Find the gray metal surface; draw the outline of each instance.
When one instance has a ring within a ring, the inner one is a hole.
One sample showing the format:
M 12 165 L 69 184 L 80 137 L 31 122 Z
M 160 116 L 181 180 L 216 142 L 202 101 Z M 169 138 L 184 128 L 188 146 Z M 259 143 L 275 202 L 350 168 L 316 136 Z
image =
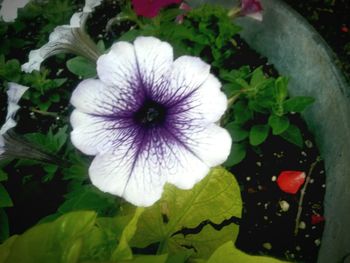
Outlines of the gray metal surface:
M 321 37 L 302 17 L 283 2 L 276 0 L 261 0 L 264 8 L 264 22 L 255 21 L 250 18 L 241 18 L 236 20 L 243 28 L 241 35 L 253 48 L 266 57 L 278 70 L 281 74 L 290 77 L 290 95 L 308 95 L 316 98 L 316 103 L 305 112 L 304 117 L 314 135 L 318 146 L 325 161 L 327 180 L 325 203 L 325 210 L 326 224 L 317 263 L 333 263 L 344 262 L 346 255 L 350 253 L 350 88 L 336 65 L 336 59 L 333 53 Z M 223 4 L 228 7 L 234 5 L 233 0 L 191 0 L 191 4 L 199 4 L 207 2 Z

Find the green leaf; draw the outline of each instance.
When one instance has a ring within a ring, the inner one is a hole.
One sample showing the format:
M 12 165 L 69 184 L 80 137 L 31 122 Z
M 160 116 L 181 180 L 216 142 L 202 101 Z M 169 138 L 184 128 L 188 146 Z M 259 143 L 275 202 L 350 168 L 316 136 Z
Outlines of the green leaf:
M 301 96 L 296 96 L 298 97 L 293 97 L 289 99 L 286 100 L 283 105 L 284 107 L 285 112 L 300 112 L 304 111 L 305 108 L 310 105 L 315 101 L 315 99 L 311 97 Z
M 193 247 L 196 249 L 190 249 L 195 256 L 195 258 L 201 258 L 205 259 L 209 258 L 215 249 L 226 242 L 231 241 L 235 242 L 238 236 L 239 231 L 239 227 L 234 224 L 230 224 L 224 227 L 219 231 L 215 230 L 211 225 L 207 224 L 203 228 L 198 234 L 189 234 L 184 237 L 180 234 L 174 235 L 174 244 L 178 246 L 176 249 L 181 251 L 181 247 Z
M 232 123 L 228 123 L 225 127 L 229 132 L 233 141 L 233 142 L 237 142 L 241 141 L 245 139 L 249 136 L 249 132 L 248 131 L 244 129 L 239 125 L 234 122 L 230 122 Z
M 282 261 L 271 257 L 259 256 L 255 256 L 247 254 L 237 249 L 234 245 L 232 241 L 229 241 L 218 248 L 211 256 L 207 262 L 208 263 L 225 263 L 229 262 L 246 263 L 282 263 L 287 261 Z
M 287 88 L 289 79 L 285 77 L 278 77 L 275 82 L 275 95 L 274 93 L 277 102 L 280 103 L 281 103 L 284 101 L 288 94 L 288 90 Z
M 88 78 L 93 77 L 97 75 L 96 69 L 96 65 L 87 59 L 83 57 L 78 56 L 76 57 L 71 59 L 66 62 L 66 65 L 69 71 L 78 76 L 80 76 L 84 78 Z
M 241 162 L 246 156 L 246 145 L 242 143 L 232 143 L 231 150 L 230 154 L 227 160 L 225 161 L 224 166 L 229 167 L 233 166 Z
M 290 123 L 288 118 L 284 116 L 281 116 L 271 115 L 268 120 L 268 123 L 272 129 L 273 136 L 274 135 L 278 135 L 282 133 L 288 128 Z
M 13 205 L 13 203 L 7 191 L 1 183 L 0 185 L 0 208 L 3 207 L 12 207 Z
M 262 143 L 267 139 L 269 132 L 269 126 L 267 125 L 253 125 L 251 128 L 249 135 L 249 141 L 251 145 L 256 146 Z
M 61 213 L 65 213 L 78 210 L 93 210 L 100 215 L 106 215 L 110 213 L 116 212 L 118 206 L 115 197 L 97 190 L 96 188 L 90 185 L 85 185 L 80 187 L 69 193 L 65 196 L 66 200 L 57 210 Z
M 303 138 L 300 129 L 296 126 L 291 124 L 286 131 L 279 135 L 283 138 L 289 142 L 290 142 L 302 148 L 304 143 L 303 140 Z
M 2 210 L 0 207 L 0 244 L 9 237 L 9 225 L 8 218 L 6 213 L 3 208 Z M 0 262 L 2 262 L 1 259 L 1 254 L 0 257 Z
M 165 263 L 169 262 L 167 260 L 168 256 L 167 254 L 164 254 L 160 255 L 145 255 L 135 256 L 132 260 L 128 260 L 116 261 L 119 263 Z M 181 262 L 177 262 L 175 263 L 179 263 Z M 111 263 L 113 262 L 108 262 Z M 98 263 L 97 261 L 96 263 Z
M 131 249 L 129 245 L 129 242 L 134 235 L 136 231 L 137 227 L 137 224 L 140 217 L 144 211 L 144 208 L 138 207 L 135 212 L 134 216 L 129 223 L 124 229 L 120 240 L 118 246 L 114 252 L 113 253 L 111 258 L 113 261 L 120 260 L 129 260 L 133 258 L 133 254 Z
M 0 182 L 5 181 L 8 179 L 8 176 L 6 172 L 1 169 L 0 170 Z
M 0 245 L 0 259 L 5 259 L 0 262 L 15 263 L 20 262 L 23 263 L 33 263 L 42 262 L 59 263 L 64 262 L 71 263 L 75 263 L 82 247 L 82 237 L 86 234 L 90 233 L 95 224 L 96 218 L 96 212 L 81 211 L 67 214 L 62 216 L 53 222 L 40 224 L 28 230 L 23 234 L 19 236 L 10 238 L 4 244 Z
M 261 85 L 261 83 L 265 82 L 266 78 L 264 75 L 263 70 L 262 72 L 262 67 L 259 67 L 253 71 L 251 80 L 250 81 L 250 85 L 251 87 L 255 87 Z
M 172 185 L 167 184 L 163 193 L 162 199 L 151 207 L 146 209 L 139 220 L 138 227 L 132 242 L 133 247 L 145 247 L 154 243 L 160 242 L 159 252 L 169 251 L 171 253 L 183 252 L 187 249 L 180 244 L 188 244 L 187 236 L 173 234 L 184 228 L 195 228 L 203 222 L 208 220 L 216 224 L 219 224 L 233 216 L 241 218 L 242 204 L 239 187 L 233 175 L 225 169 L 219 167 L 213 169 L 203 180 L 198 183 L 190 190 L 181 190 Z M 193 246 L 197 254 L 207 253 L 202 251 L 207 237 L 203 236 L 201 245 L 194 244 Z M 218 238 L 215 247 L 208 245 L 205 250 L 212 251 L 219 245 L 220 241 Z M 212 234 L 210 238 L 214 238 L 215 234 L 220 235 L 218 231 Z
M 246 103 L 242 101 L 239 101 L 235 103 L 233 107 L 233 111 L 235 119 L 235 122 L 239 124 L 243 124 L 249 120 L 251 120 L 253 116 L 253 114 L 251 110 L 248 107 Z

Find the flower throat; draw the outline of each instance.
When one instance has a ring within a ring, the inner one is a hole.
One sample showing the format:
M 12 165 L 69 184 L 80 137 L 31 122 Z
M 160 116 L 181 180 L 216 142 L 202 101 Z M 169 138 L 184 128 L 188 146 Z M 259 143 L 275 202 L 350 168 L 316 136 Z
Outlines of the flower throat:
M 141 108 L 136 111 L 133 116 L 135 121 L 139 124 L 143 125 L 144 126 L 151 127 L 156 126 L 161 124 L 165 122 L 167 110 L 163 105 L 152 100 L 146 100 L 143 104 Z

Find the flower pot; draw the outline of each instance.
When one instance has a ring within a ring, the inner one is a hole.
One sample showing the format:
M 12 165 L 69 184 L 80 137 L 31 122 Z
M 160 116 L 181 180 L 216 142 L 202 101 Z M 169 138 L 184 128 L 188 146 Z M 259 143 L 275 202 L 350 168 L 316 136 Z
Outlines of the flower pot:
M 347 163 L 350 159 L 350 90 L 342 74 L 336 66 L 336 57 L 321 37 L 307 21 L 283 2 L 278 0 L 261 0 L 264 10 L 264 18 L 262 22 L 256 21 L 249 18 L 237 18 L 237 23 L 243 27 L 241 35 L 251 47 L 268 58 L 269 63 L 272 63 L 281 74 L 290 77 L 289 89 L 292 96 L 303 95 L 315 97 L 316 101 L 303 115 L 310 129 L 313 133 L 326 167 L 327 183 L 325 201 L 325 211 L 326 223 L 318 258 L 318 263 L 329 262 L 350 262 L 350 167 Z M 221 4 L 231 8 L 236 3 L 228 0 L 193 0 L 193 4 L 202 4 L 208 2 Z

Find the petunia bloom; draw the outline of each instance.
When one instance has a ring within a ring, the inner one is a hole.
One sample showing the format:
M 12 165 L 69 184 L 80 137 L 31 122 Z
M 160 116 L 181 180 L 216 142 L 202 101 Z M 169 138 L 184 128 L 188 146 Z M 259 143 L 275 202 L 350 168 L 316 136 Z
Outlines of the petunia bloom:
M 152 18 L 158 15 L 159 11 L 163 8 L 172 4 L 177 4 L 181 3 L 182 0 L 132 0 L 133 9 L 137 15 L 149 18 Z
M 240 15 L 243 16 L 248 16 L 259 21 L 262 21 L 263 17 L 262 16 L 262 11 L 263 9 L 261 5 L 260 0 L 241 0 L 241 4 Z
M 18 14 L 17 13 L 19 8 L 23 8 L 26 4 L 30 2 L 30 0 L 3 0 L 1 4 L 0 14 L 0 18 L 1 18 L 6 22 L 12 22 L 16 19 Z
M 85 24 L 89 15 L 96 6 L 100 5 L 102 0 L 86 0 L 85 5 L 82 12 L 74 13 L 70 20 L 70 25 L 65 25 L 57 26 L 49 37 L 49 42 L 44 45 L 39 49 L 30 51 L 29 56 L 29 61 L 22 65 L 22 71 L 29 73 L 35 70 L 39 70 L 42 62 L 49 57 L 59 53 L 71 53 L 85 57 L 95 62 L 100 55 L 96 45 L 85 31 Z
M 88 79 L 81 82 L 72 94 L 71 102 L 75 108 L 70 119 L 73 129 L 71 136 L 72 143 L 85 154 L 96 155 L 89 169 L 89 175 L 93 184 L 101 190 L 121 197 L 138 206 L 150 206 L 160 198 L 166 181 L 183 189 L 190 189 L 207 174 L 210 168 L 225 161 L 230 151 L 231 139 L 227 131 L 215 124 L 225 112 L 227 105 L 227 97 L 220 91 L 221 84 L 210 72 L 210 66 L 197 57 L 182 56 L 173 61 L 173 49 L 169 44 L 153 37 L 137 37 L 133 44 L 126 42 L 118 42 L 113 45 L 108 53 L 100 57 L 97 62 L 97 72 L 99 79 Z

